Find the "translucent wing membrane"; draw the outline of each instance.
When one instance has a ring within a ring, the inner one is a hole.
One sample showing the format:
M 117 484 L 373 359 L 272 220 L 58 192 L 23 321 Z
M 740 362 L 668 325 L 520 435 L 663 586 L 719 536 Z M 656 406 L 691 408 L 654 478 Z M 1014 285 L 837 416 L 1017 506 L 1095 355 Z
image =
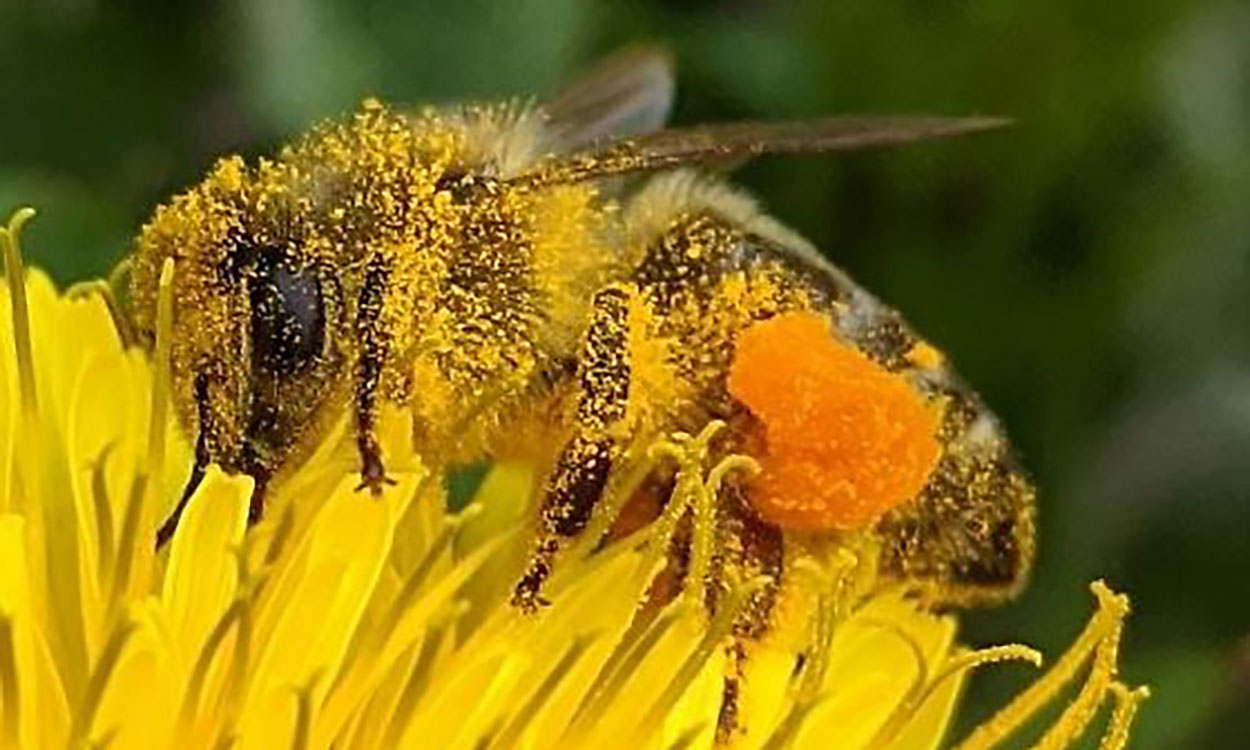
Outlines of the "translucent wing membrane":
M 562 151 L 580 149 L 605 138 L 635 135 L 653 132 L 663 127 L 671 110 L 675 90 L 672 58 L 664 49 L 652 47 L 634 47 L 615 54 L 571 81 L 554 97 L 542 106 L 556 135 Z
M 685 165 L 746 159 L 762 155 L 852 150 L 878 146 L 898 145 L 926 139 L 967 134 L 1007 126 L 1011 120 L 997 117 L 843 116 L 815 120 L 784 122 L 740 122 L 677 128 L 611 141 L 542 163 L 513 181 L 534 185 L 568 183 L 634 172 L 668 169 Z

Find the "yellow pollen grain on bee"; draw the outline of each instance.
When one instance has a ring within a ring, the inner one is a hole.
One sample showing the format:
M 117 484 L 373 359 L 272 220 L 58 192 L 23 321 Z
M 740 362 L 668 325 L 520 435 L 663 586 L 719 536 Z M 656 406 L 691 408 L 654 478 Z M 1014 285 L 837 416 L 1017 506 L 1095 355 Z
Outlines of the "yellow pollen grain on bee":
M 925 341 L 917 341 L 905 354 L 906 360 L 919 369 L 930 371 L 938 370 L 944 364 L 944 357 L 940 351 Z

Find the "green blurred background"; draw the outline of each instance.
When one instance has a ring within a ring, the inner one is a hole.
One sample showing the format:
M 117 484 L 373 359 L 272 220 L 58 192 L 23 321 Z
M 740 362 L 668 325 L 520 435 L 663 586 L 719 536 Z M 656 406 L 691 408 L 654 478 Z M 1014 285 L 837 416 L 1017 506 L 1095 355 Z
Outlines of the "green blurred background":
M 66 283 L 107 272 L 154 204 L 192 181 L 222 152 L 262 153 L 315 119 L 341 112 L 369 93 L 402 102 L 540 94 L 597 56 L 633 41 L 669 44 L 679 59 L 678 121 L 809 116 L 839 112 L 988 113 L 1015 116 L 1015 129 L 973 139 L 838 157 L 779 158 L 750 164 L 738 174 L 778 216 L 801 231 L 944 347 L 1003 416 L 1043 489 L 1040 557 L 1034 585 L 1016 605 L 967 617 L 964 637 L 972 643 L 1024 640 L 1055 654 L 1074 637 L 1092 608 L 1086 584 L 1099 575 L 1132 594 L 1135 608 L 1122 653 L 1126 680 L 1156 688 L 1140 719 L 1134 748 L 1249 747 L 1250 726 L 1250 316 L 1250 3 L 1225 0 L 878 2 L 736 0 L 731 2 L 524 0 L 509 3 L 298 0 L 169 3 L 153 0 L 2 0 L 0 18 L 0 210 L 32 203 L 42 215 L 28 230 L 27 253 Z M 1030 675 L 1024 666 L 985 670 L 974 680 L 963 722 L 982 717 Z

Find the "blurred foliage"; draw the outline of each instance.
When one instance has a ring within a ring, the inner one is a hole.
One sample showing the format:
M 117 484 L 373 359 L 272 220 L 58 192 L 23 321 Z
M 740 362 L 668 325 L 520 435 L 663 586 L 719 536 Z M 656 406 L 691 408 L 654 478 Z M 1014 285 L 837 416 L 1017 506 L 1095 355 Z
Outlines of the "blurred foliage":
M 223 152 L 262 153 L 316 119 L 344 111 L 367 93 L 402 102 L 542 94 L 593 57 L 638 39 L 666 43 L 680 60 L 678 121 L 809 116 L 846 111 L 1007 114 L 1019 120 L 1010 132 L 895 151 L 758 162 L 738 174 L 769 206 L 943 345 L 1006 420 L 1043 489 L 1042 544 L 1035 584 L 1017 605 L 968 617 L 967 639 L 1026 640 L 1055 653 L 1077 632 L 1092 605 L 1083 583 L 1100 575 L 1133 595 L 1136 607 L 1123 654 L 1127 679 L 1156 687 L 1142 717 L 1135 748 L 1243 746 L 1250 734 L 1250 505 L 1250 209 L 1250 5 L 1232 0 L 1110 2 L 993 0 L 978 2 L 799 0 L 589 2 L 558 0 L 441 3 L 392 0 L 290 0 L 165 3 L 152 0 L 5 0 L 0 6 L 0 211 L 29 202 L 44 215 L 29 228 L 29 254 L 64 283 L 106 272 L 155 203 L 189 183 Z M 1029 676 L 1021 668 L 1005 667 L 974 680 L 968 717 L 982 716 Z

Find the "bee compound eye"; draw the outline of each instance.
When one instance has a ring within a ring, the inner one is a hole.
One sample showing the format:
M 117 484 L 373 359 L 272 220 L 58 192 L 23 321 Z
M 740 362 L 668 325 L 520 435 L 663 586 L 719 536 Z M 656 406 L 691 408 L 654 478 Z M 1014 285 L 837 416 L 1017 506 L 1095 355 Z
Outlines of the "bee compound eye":
M 323 350 L 325 330 L 325 306 L 318 277 L 312 268 L 295 268 L 284 260 L 264 259 L 256 265 L 248 284 L 251 315 L 252 356 L 254 365 L 262 372 L 279 376 L 293 375 L 308 367 Z

